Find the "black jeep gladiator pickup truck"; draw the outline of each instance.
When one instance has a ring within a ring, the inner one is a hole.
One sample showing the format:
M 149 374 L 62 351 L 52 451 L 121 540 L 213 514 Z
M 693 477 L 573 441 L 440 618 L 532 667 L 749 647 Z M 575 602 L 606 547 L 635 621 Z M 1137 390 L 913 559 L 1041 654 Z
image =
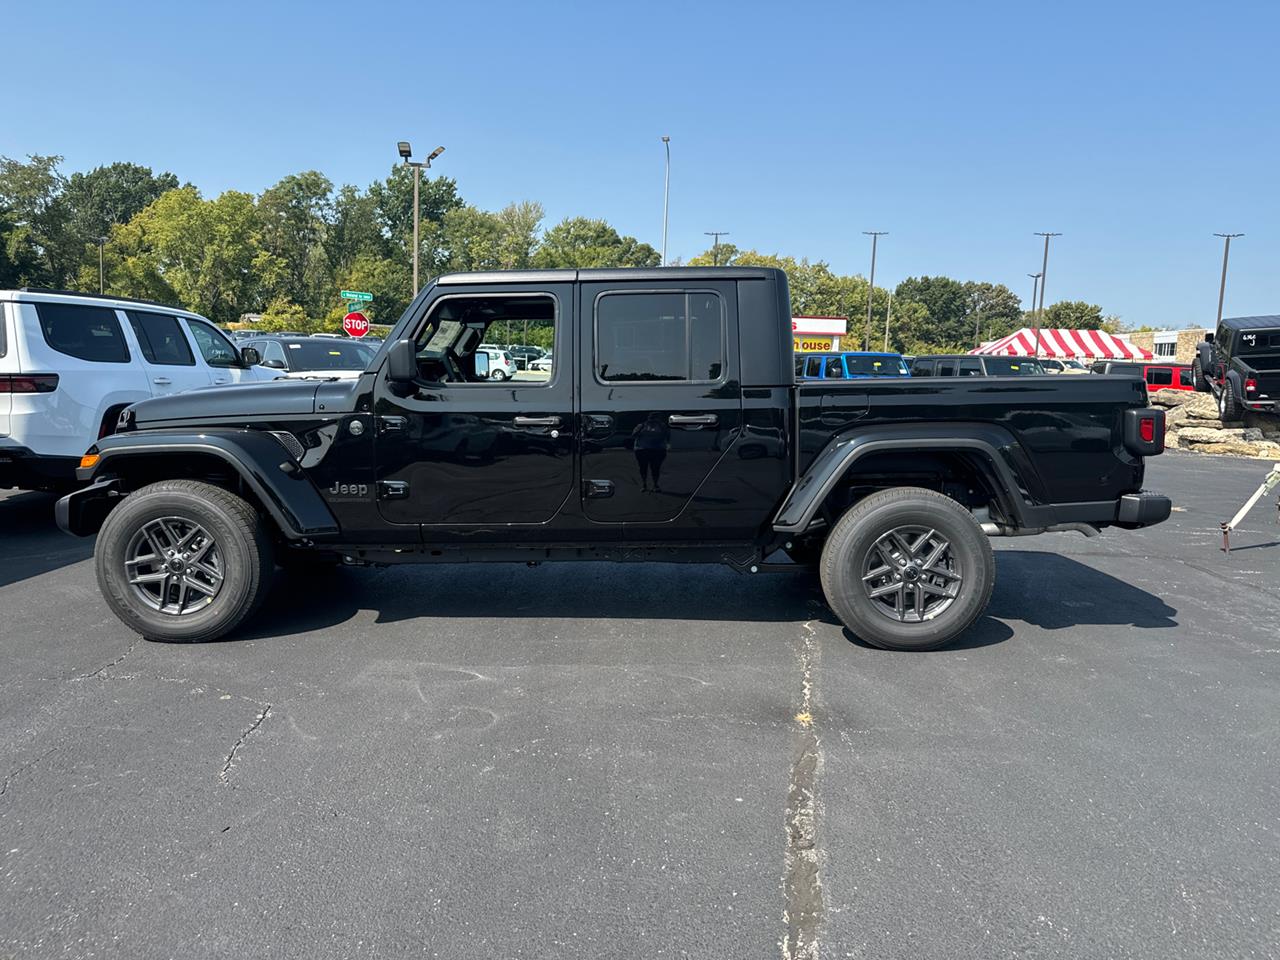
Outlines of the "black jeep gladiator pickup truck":
M 1197 345 L 1197 354 L 1193 362 L 1193 383 L 1197 391 L 1212 393 L 1217 401 L 1222 421 L 1238 421 L 1244 410 L 1275 413 L 1280 395 L 1280 315 L 1222 318 L 1216 331 L 1205 335 L 1204 341 Z
M 1147 407 L 1144 384 L 1132 378 L 1028 376 L 794 382 L 789 297 L 785 273 L 767 268 L 672 268 L 494 273 L 442 276 L 419 294 L 358 380 L 294 380 L 201 390 L 140 402 L 123 412 L 116 432 L 89 448 L 78 476 L 89 485 L 59 501 L 56 513 L 63 529 L 83 537 L 98 532 L 95 570 L 112 611 L 146 638 L 199 641 L 227 634 L 254 612 L 279 564 L 577 560 L 719 562 L 752 573 L 814 565 L 832 609 L 857 637 L 888 649 L 926 649 L 944 644 L 966 629 L 986 607 L 995 575 L 989 537 L 1155 524 L 1170 515 L 1169 499 L 1142 490 L 1144 458 L 1163 451 L 1163 412 Z M 493 324 L 542 324 L 553 331 L 553 370 L 499 382 L 487 376 L 487 353 L 478 349 Z

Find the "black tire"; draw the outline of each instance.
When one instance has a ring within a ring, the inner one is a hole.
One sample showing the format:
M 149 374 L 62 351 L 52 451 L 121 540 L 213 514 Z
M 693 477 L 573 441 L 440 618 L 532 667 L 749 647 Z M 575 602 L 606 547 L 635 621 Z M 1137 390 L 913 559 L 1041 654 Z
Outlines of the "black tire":
M 212 640 L 230 633 L 257 609 L 268 591 L 273 571 L 272 544 L 260 517 L 248 502 L 221 487 L 192 480 L 168 480 L 149 485 L 129 495 L 108 516 L 98 536 L 95 551 L 96 573 L 101 592 L 114 614 L 148 640 L 195 642 Z M 153 562 L 145 557 L 177 554 L 172 559 Z M 132 574 L 152 582 L 134 583 Z
M 1202 363 L 1198 356 L 1193 362 L 1193 385 L 1196 392 L 1204 393 L 1209 391 L 1208 383 L 1204 373 Z
M 1218 398 L 1220 419 L 1224 422 L 1237 421 L 1243 417 L 1243 411 L 1235 392 L 1233 381 L 1229 378 L 1225 378 Z
M 931 650 L 949 643 L 970 626 L 986 608 L 994 583 L 994 558 L 990 543 L 971 513 L 949 497 L 925 488 L 901 487 L 872 494 L 851 507 L 834 526 L 824 546 L 820 574 L 828 604 L 849 630 L 864 641 L 885 649 L 908 651 Z M 902 543 L 919 551 L 899 550 L 889 541 L 888 556 L 876 545 L 898 533 Z M 895 613 L 900 601 L 906 620 Z M 871 596 L 873 590 L 883 593 L 879 598 Z M 869 579 L 880 569 L 883 575 Z

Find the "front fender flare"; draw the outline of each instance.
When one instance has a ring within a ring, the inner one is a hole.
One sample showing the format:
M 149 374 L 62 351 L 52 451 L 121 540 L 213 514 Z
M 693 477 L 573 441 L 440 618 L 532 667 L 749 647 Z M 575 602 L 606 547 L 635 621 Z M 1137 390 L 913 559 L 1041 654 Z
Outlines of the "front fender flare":
M 999 450 L 1018 444 L 1012 434 L 1002 428 L 988 424 L 915 425 L 910 427 L 865 428 L 837 436 L 819 454 L 793 488 L 775 517 L 773 529 L 781 533 L 799 533 L 805 530 L 826 498 L 863 457 L 873 453 L 896 450 L 961 451 L 977 455 L 1003 509 L 1021 526 L 1025 518 L 1027 505 L 1014 471 Z
M 95 445 L 99 460 L 91 469 L 78 471 L 80 480 L 94 482 L 117 475 L 130 459 L 204 454 L 215 457 L 228 465 L 254 494 L 287 538 L 296 540 L 338 535 L 340 528 L 329 507 L 305 473 L 279 441 L 264 431 L 228 430 L 197 432 L 118 433 L 102 439 Z M 156 480 L 169 478 L 157 475 Z

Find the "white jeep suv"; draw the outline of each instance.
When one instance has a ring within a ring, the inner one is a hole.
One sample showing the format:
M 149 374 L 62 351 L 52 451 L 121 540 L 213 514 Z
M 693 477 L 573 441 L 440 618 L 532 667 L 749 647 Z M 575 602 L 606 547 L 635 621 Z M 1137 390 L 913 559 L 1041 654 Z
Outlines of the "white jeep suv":
M 184 310 L 152 302 L 85 294 L 24 289 L 0 291 L 0 488 L 53 489 L 74 482 L 74 470 L 85 450 L 98 438 L 113 431 L 120 411 L 135 401 L 200 387 L 270 379 L 274 374 L 245 364 L 230 340 L 207 319 Z

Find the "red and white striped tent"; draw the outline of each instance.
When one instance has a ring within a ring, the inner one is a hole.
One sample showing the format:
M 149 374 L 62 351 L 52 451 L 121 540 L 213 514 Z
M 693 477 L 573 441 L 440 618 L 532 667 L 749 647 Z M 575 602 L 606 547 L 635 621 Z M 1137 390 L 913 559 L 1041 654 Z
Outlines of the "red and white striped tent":
M 1040 328 L 1039 356 L 1060 359 L 1081 359 L 1152 360 L 1152 353 L 1121 338 L 1097 329 Z M 1014 333 L 971 350 L 970 354 L 1021 356 L 1036 356 L 1036 328 L 1024 328 Z

